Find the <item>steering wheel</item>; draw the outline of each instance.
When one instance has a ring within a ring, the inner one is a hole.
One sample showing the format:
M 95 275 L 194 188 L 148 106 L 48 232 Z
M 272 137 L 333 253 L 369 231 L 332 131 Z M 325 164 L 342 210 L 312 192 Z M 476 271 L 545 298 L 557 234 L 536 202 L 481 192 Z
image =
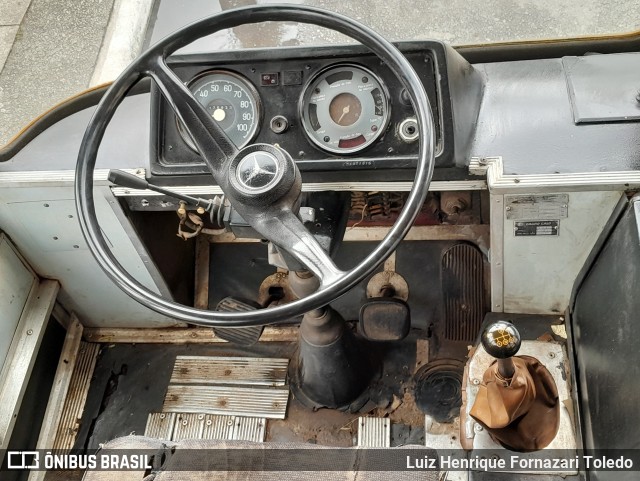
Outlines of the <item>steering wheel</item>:
M 133 299 L 161 314 L 197 325 L 215 327 L 238 327 L 270 324 L 297 316 L 326 305 L 349 290 L 371 273 L 393 252 L 411 227 L 426 198 L 435 162 L 434 144 L 435 134 L 433 116 L 427 95 L 417 74 L 401 52 L 373 30 L 343 15 L 314 7 L 286 4 L 282 5 L 260 5 L 225 11 L 193 23 L 177 31 L 153 46 L 137 58 L 114 82 L 104 95 L 86 129 L 79 152 L 75 180 L 76 205 L 81 229 L 91 252 L 108 277 Z M 296 215 L 301 189 L 301 175 L 291 156 L 280 148 L 265 144 L 253 144 L 238 150 L 222 129 L 168 66 L 166 60 L 170 54 L 202 37 L 223 29 L 266 21 L 288 21 L 313 24 L 335 30 L 360 42 L 379 56 L 400 80 L 412 99 L 419 128 L 419 158 L 413 185 L 403 210 L 386 236 L 367 257 L 351 270 L 340 270 Z M 125 270 L 112 253 L 98 225 L 93 198 L 93 174 L 100 143 L 115 111 L 129 90 L 141 79 L 148 76 L 152 78 L 161 92 L 191 136 L 215 180 L 240 215 L 262 236 L 293 256 L 320 280 L 320 288 L 311 295 L 282 306 L 246 312 L 223 312 L 203 310 L 185 306 L 163 298 L 142 285 Z M 246 183 L 247 169 L 260 167 L 276 173 L 266 181 Z

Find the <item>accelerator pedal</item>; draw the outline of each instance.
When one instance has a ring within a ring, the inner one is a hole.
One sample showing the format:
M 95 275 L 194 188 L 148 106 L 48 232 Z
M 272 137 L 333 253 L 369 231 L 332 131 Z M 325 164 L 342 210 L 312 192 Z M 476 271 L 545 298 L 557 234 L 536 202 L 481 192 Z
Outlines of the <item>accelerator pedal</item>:
M 484 290 L 483 283 L 484 275 L 482 254 L 474 245 L 460 243 L 450 248 L 443 255 L 441 262 L 445 328 L 444 337 L 449 340 L 470 342 L 475 339 L 480 329 L 484 315 Z
M 244 346 L 250 346 L 256 344 L 259 340 L 263 332 L 264 326 L 252 326 L 254 327 L 231 328 L 213 328 L 215 335 L 220 338 L 237 345 Z M 226 297 L 220 301 L 216 307 L 216 311 L 233 312 L 245 312 L 255 310 L 259 307 L 232 297 Z

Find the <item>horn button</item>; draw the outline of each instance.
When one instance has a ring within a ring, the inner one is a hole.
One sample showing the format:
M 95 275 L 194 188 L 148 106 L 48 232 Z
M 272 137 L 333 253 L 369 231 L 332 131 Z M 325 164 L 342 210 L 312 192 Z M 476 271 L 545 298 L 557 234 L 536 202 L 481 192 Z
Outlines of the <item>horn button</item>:
M 229 184 L 234 192 L 234 196 L 241 202 L 252 205 L 274 203 L 285 195 L 290 192 L 300 178 L 297 167 L 291 157 L 286 151 L 268 144 L 253 144 L 240 150 L 229 166 Z

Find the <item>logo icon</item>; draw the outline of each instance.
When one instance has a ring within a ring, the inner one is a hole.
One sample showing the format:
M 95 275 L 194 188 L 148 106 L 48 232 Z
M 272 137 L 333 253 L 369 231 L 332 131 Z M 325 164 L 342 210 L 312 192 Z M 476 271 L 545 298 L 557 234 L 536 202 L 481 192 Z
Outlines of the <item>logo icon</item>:
M 250 153 L 240 161 L 236 169 L 236 176 L 239 183 L 244 187 L 250 190 L 262 190 L 275 183 L 278 176 L 279 169 L 277 160 L 272 154 L 262 151 Z
M 40 465 L 39 458 L 39 451 L 8 451 L 7 456 L 7 469 L 39 469 Z

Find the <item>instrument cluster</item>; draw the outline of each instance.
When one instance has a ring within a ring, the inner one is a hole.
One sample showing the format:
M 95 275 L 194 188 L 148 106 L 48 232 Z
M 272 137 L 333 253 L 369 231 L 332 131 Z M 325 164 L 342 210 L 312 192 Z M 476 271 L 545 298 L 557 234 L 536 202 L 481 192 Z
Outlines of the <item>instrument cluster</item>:
M 276 58 L 280 50 L 240 52 L 221 61 L 206 55 L 180 57 L 172 60 L 170 66 L 238 148 L 254 143 L 278 144 L 291 154 L 302 172 L 353 170 L 408 169 L 415 165 L 418 153 L 418 128 L 409 96 L 399 81 L 377 57 L 369 53 L 354 53 L 354 47 L 342 47 L 323 54 L 322 49 L 286 49 L 285 58 Z M 193 142 L 160 93 L 152 90 L 152 154 L 151 171 L 154 176 L 169 175 L 207 174 L 207 170 Z M 436 143 L 438 154 L 442 159 L 444 134 L 440 87 L 439 57 L 433 49 L 416 49 L 405 54 L 422 79 L 433 108 L 437 134 Z

